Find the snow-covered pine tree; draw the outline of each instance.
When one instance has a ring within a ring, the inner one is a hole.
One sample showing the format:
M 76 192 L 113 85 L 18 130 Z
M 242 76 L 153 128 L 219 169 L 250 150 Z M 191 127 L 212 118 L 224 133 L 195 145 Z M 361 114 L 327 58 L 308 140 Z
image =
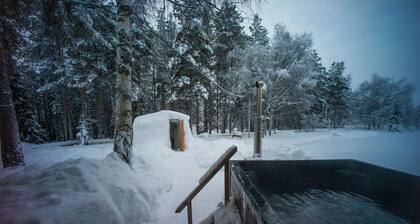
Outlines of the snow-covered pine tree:
M 79 91 L 79 99 L 80 111 L 78 131 L 77 135 L 81 144 L 89 144 L 91 137 L 91 128 L 92 116 L 88 106 L 94 104 L 93 90 L 99 87 L 101 82 L 113 74 L 110 70 L 114 51 L 115 35 L 113 31 L 115 29 L 113 13 L 103 7 L 108 6 L 101 0 L 90 1 L 91 4 L 99 5 L 96 7 L 89 7 L 79 4 L 73 4 L 67 7 L 69 28 L 71 31 L 72 38 L 66 51 L 67 58 L 71 70 L 66 85 Z
M 213 47 L 213 57 L 214 63 L 212 69 L 215 75 L 215 79 L 216 83 L 226 89 L 233 90 L 237 82 L 229 71 L 232 69 L 232 64 L 228 57 L 229 53 L 233 51 L 236 48 L 242 48 L 245 46 L 246 38 L 241 23 L 243 22 L 243 18 L 237 10 L 235 5 L 229 1 L 226 0 L 222 2 L 220 9 L 216 12 L 214 22 L 215 29 L 213 34 L 214 38 Z M 230 131 L 231 131 L 232 122 L 239 117 L 239 114 L 233 111 L 239 107 L 235 107 L 235 102 L 241 102 L 232 98 L 232 96 L 216 88 L 216 114 L 217 118 L 216 121 L 218 126 L 219 114 L 222 114 L 222 133 L 224 133 L 229 123 Z M 213 93 L 211 98 L 213 100 Z
M 156 101 L 156 110 L 166 109 L 168 101 L 170 95 L 172 64 L 172 60 L 176 52 L 171 48 L 174 44 L 176 31 L 176 24 L 171 13 L 168 17 L 164 14 L 166 9 L 162 7 L 158 12 L 156 32 L 158 36 L 154 37 L 154 66 L 156 70 L 156 77 L 155 86 L 157 98 Z
M 328 127 L 327 118 L 327 106 L 328 88 L 327 83 L 328 85 L 328 78 L 326 70 L 321 63 L 321 59 L 318 55 L 316 51 L 313 51 L 314 65 L 314 77 L 315 85 L 310 92 L 313 96 L 312 105 L 310 111 L 311 115 L 309 115 L 314 117 L 315 121 L 314 127 Z
M 11 86 L 13 94 L 13 99 L 15 106 L 19 129 L 21 139 L 28 142 L 33 143 L 39 144 L 44 142 L 48 140 L 46 130 L 40 125 L 39 121 L 40 119 L 36 109 L 40 106 L 40 101 L 37 95 L 36 90 L 35 77 L 31 76 L 24 76 L 22 72 L 18 71 L 16 67 L 10 63 L 9 64 L 10 68 L 9 68 L 11 80 Z
M 73 138 L 73 133 L 74 121 L 72 118 L 73 111 L 72 110 L 71 98 L 73 94 L 67 86 L 67 78 L 70 74 L 71 68 L 69 64 L 66 51 L 71 40 L 70 28 L 68 29 L 67 11 L 63 2 L 47 0 L 42 0 L 38 7 L 35 15 L 31 19 L 31 32 L 29 38 L 32 44 L 28 44 L 22 52 L 25 52 L 24 61 L 28 68 L 26 75 L 27 77 L 33 71 L 40 77 L 38 93 L 43 95 L 45 105 L 53 105 L 53 107 L 46 107 L 43 118 L 43 125 L 48 132 L 48 136 L 57 140 L 67 140 Z M 62 123 L 62 128 L 56 127 Z
M 418 106 L 415 106 L 413 110 L 414 110 L 413 113 L 413 123 L 415 128 L 418 129 L 420 128 L 420 105 L 416 105 Z
M 270 41 L 269 37 L 268 36 L 268 31 L 262 24 L 262 20 L 259 16 L 258 14 L 254 14 L 252 22 L 249 28 L 249 29 L 251 33 L 251 41 L 253 44 L 257 44 L 263 46 L 268 46 Z
M 329 79 L 328 80 L 328 110 L 329 118 L 331 122 L 331 127 L 336 128 L 343 127 L 345 119 L 347 118 L 349 111 L 348 105 L 349 101 L 350 93 L 350 79 L 344 76 L 344 71 L 345 69 L 344 62 L 333 62 L 328 72 Z
M 157 97 L 156 86 L 157 75 L 158 76 L 154 62 L 154 52 L 155 52 L 152 32 L 156 32 L 154 30 L 144 29 L 145 26 L 149 26 L 145 18 L 141 18 L 135 21 L 134 19 L 131 34 L 131 47 L 133 54 L 133 61 L 132 65 L 133 69 L 132 76 L 132 93 L 131 93 L 133 108 L 132 112 L 134 116 L 138 116 L 147 113 L 155 112 L 157 107 L 156 102 Z
M 394 132 L 398 132 L 402 131 L 403 127 L 402 116 L 401 106 L 397 103 L 396 103 L 391 113 L 389 120 L 388 131 Z
M 193 103 L 194 99 L 204 97 L 208 94 L 205 85 L 206 80 L 205 76 L 209 76 L 209 68 L 208 63 L 212 50 L 210 46 L 210 41 L 206 31 L 210 25 L 207 15 L 212 8 L 203 2 L 192 0 L 181 0 L 178 5 L 174 5 L 174 14 L 179 22 L 179 29 L 176 36 L 175 44 L 175 48 L 178 52 L 175 61 L 174 67 L 175 71 L 172 85 L 173 89 L 171 98 L 172 104 L 178 110 L 182 111 L 191 116 L 192 120 L 191 123 L 197 123 L 197 115 L 193 113 L 194 107 Z

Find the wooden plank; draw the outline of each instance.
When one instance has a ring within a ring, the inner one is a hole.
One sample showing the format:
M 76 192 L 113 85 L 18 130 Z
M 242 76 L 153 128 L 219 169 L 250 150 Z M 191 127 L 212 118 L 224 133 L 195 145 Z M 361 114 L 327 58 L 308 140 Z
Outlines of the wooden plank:
M 214 163 L 200 180 L 199 185 L 195 188 L 193 190 L 180 204 L 176 209 L 175 213 L 180 213 L 192 200 L 202 189 L 211 179 L 222 167 L 223 165 L 227 163 L 232 156 L 237 152 L 237 147 L 233 145 L 233 146 L 229 147 L 223 155 Z
M 180 151 L 185 151 L 185 136 L 184 121 L 182 120 L 180 120 L 179 127 L 179 147 Z

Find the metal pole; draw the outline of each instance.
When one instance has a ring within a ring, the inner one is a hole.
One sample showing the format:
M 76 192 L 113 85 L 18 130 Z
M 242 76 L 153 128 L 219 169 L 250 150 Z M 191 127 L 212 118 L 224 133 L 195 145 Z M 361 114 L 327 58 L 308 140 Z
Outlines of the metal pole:
M 254 157 L 261 157 L 261 149 L 262 141 L 261 137 L 262 119 L 262 88 L 264 84 L 262 81 L 257 81 L 256 84 L 257 89 L 256 100 L 256 116 L 254 145 Z

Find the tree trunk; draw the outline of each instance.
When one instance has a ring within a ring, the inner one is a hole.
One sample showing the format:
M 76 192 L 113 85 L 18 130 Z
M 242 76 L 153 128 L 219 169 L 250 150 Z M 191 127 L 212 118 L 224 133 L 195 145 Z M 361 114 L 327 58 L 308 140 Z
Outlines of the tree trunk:
M 199 106 L 200 106 L 199 101 L 199 97 L 200 96 L 196 95 L 196 117 L 195 121 L 197 134 L 199 133 L 199 111 L 200 113 L 199 109 L 200 111 Z
M 95 81 L 95 104 L 96 130 L 96 138 L 103 138 L 105 137 L 104 130 L 104 110 L 103 93 L 101 83 L 99 78 L 99 74 L 98 73 L 98 77 Z
M 88 116 L 88 109 L 86 99 L 86 89 L 84 88 L 80 88 L 80 92 L 81 114 L 83 120 L 86 120 Z
M 71 124 L 71 118 L 69 102 L 68 97 L 68 90 L 66 86 L 63 86 L 63 114 L 64 132 L 64 136 L 65 140 L 73 139 L 73 132 Z
M 11 60 L 9 56 L 7 59 L 2 51 L 3 55 L 0 55 L 0 98 L 0 131 L 1 153 L 3 167 L 9 167 L 13 166 L 24 165 L 24 157 L 19 135 L 17 120 L 15 109 L 13 102 L 13 98 L 10 83 L 9 77 L 7 73 L 5 63 L 7 60 Z
M 248 124 L 247 130 L 248 134 L 248 138 L 250 138 L 251 121 L 251 96 L 249 96 L 248 99 L 248 122 L 247 120 Z
M 132 164 L 132 141 L 133 137 L 132 122 L 132 107 L 131 96 L 132 74 L 132 53 L 130 47 L 130 40 L 131 22 L 132 10 L 127 0 L 117 0 L 117 32 L 118 36 L 117 53 L 117 65 L 116 90 L 116 108 L 115 119 L 116 123 L 114 139 L 114 151 L 126 162 L 130 165 Z
M 211 82 L 210 84 L 209 90 L 208 105 L 207 110 L 206 110 L 208 114 L 207 121 L 208 119 L 208 133 L 211 134 L 212 134 L 213 122 L 213 108 L 214 110 L 213 103 L 214 102 L 213 97 L 214 95 L 212 93 Z
M 209 100 L 204 99 L 203 104 L 204 108 L 203 115 L 203 132 L 207 132 L 209 131 L 208 126 L 208 117 L 209 111 L 208 102 Z
M 270 110 L 269 115 L 269 135 L 271 138 L 272 134 L 273 119 L 273 114 L 272 110 Z
M 216 92 L 216 129 L 217 133 L 221 132 L 219 130 L 219 113 L 220 101 L 219 90 L 217 87 Z

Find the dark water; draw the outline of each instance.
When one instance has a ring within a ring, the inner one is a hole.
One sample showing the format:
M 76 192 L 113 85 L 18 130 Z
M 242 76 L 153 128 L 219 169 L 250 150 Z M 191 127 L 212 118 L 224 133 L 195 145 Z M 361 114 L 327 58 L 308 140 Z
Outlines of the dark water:
M 383 224 L 394 223 L 410 223 L 406 220 L 396 216 L 384 210 L 381 205 L 376 203 L 372 200 L 361 195 L 339 191 L 322 190 L 314 189 L 309 189 L 300 193 L 287 193 L 278 195 L 276 194 L 269 196 L 268 201 L 279 217 L 287 223 L 309 223 L 318 224 L 339 223 L 343 224 L 348 223 L 355 223 L 359 224 L 368 223 L 379 223 Z

